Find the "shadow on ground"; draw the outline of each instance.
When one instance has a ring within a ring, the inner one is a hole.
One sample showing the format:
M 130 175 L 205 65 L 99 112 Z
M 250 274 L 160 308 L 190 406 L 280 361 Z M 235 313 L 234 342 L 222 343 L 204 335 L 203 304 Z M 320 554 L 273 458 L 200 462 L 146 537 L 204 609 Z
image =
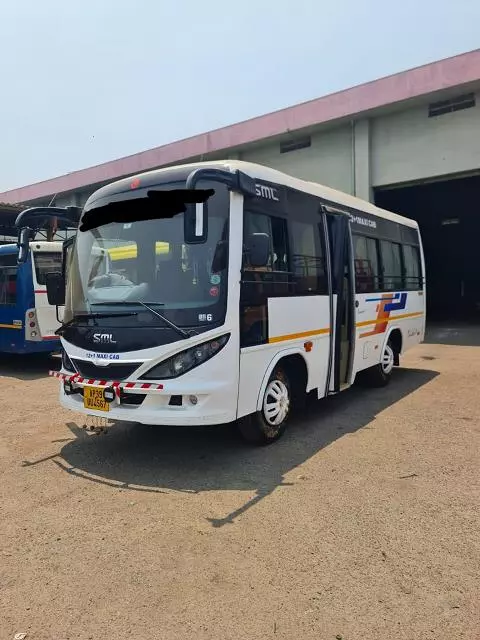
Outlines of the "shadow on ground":
M 439 344 L 455 346 L 480 346 L 480 323 L 460 323 L 453 322 L 451 323 L 432 323 L 428 324 L 425 339 L 425 344 Z
M 224 518 L 211 520 L 212 526 L 218 527 L 234 521 L 236 517 L 253 506 L 280 486 L 289 486 L 284 480 L 286 474 L 325 447 L 345 434 L 355 432 L 367 425 L 372 429 L 377 414 L 433 380 L 439 374 L 433 371 L 416 369 L 398 369 L 391 384 L 387 388 L 372 390 L 356 387 L 325 400 L 312 402 L 302 415 L 291 423 L 290 428 L 281 440 L 267 448 L 256 448 L 245 445 L 239 438 L 234 427 L 183 428 L 149 427 L 122 423 L 115 426 L 102 436 L 90 435 L 76 424 L 68 424 L 74 438 L 63 446 L 60 452 L 42 460 L 25 461 L 25 466 L 32 466 L 50 459 L 64 471 L 94 482 L 135 491 L 158 492 L 174 491 L 196 493 L 214 490 L 247 490 L 255 492 L 254 497 L 236 511 Z
M 60 366 L 60 360 L 52 357 L 48 354 L 30 354 L 26 355 L 10 354 L 2 354 L 0 357 L 0 376 L 25 381 L 30 381 L 48 377 L 49 370 L 59 370 Z

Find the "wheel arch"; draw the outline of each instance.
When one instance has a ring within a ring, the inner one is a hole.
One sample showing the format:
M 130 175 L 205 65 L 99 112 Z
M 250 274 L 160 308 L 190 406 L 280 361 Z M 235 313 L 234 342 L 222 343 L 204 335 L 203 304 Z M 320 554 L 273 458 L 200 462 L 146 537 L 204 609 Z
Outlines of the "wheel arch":
M 304 382 L 304 393 L 308 387 L 309 371 L 308 362 L 305 358 L 300 348 L 291 348 L 278 353 L 273 357 L 266 369 L 258 395 L 256 407 L 257 411 L 262 408 L 263 397 L 271 375 L 276 366 L 284 360 L 287 373 L 298 373 L 297 377 L 293 380 L 289 378 L 297 386 L 297 390 L 302 387 Z
M 403 351 L 404 338 L 402 330 L 397 324 L 389 329 L 382 347 L 382 353 L 385 348 L 386 344 L 390 341 L 393 349 L 395 358 L 394 363 L 397 367 L 399 364 L 399 358 Z

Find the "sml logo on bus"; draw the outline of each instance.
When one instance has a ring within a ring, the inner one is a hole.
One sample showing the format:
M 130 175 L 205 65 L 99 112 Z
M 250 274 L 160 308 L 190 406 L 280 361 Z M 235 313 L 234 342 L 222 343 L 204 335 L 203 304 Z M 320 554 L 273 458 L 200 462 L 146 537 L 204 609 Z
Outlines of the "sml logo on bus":
M 272 187 L 266 185 L 262 185 L 257 183 L 255 186 L 256 194 L 259 197 L 261 197 L 278 202 L 279 202 L 279 198 L 276 189 Z
M 102 333 L 96 333 L 94 334 L 93 335 L 93 342 L 97 344 L 116 344 L 116 340 L 114 338 L 112 334 Z

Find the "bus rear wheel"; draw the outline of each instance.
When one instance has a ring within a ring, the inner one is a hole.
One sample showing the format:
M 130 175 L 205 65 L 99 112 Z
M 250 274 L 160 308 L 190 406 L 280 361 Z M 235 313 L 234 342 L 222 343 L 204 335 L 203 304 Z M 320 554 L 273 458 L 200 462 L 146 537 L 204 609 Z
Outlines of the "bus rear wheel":
M 238 428 L 243 438 L 248 442 L 259 445 L 268 445 L 279 439 L 285 431 L 292 410 L 292 401 L 291 384 L 285 371 L 281 366 L 277 366 L 270 377 L 263 396 L 261 409 L 254 414 L 247 416 L 238 422 Z
M 375 387 L 381 387 L 385 386 L 390 382 L 395 364 L 395 352 L 393 342 L 389 339 L 387 343 L 384 347 L 380 363 L 366 370 L 364 376 L 365 382 L 368 386 Z

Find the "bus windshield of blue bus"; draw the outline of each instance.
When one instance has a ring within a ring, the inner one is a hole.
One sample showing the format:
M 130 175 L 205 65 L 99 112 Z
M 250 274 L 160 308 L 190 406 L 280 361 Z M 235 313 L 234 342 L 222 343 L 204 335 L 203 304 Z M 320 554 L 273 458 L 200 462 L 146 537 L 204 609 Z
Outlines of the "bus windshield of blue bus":
M 229 195 L 227 190 L 216 189 L 216 194 L 211 200 L 208 225 L 208 236 L 205 243 L 191 245 L 184 242 L 184 214 L 180 213 L 171 218 L 130 222 L 113 222 L 77 234 L 68 276 L 64 323 L 81 314 L 92 313 L 118 312 L 122 306 L 131 311 L 133 302 L 142 302 L 154 306 L 169 320 L 179 326 L 190 326 L 223 321 L 226 305 L 227 283 L 227 260 L 220 264 L 214 258 L 220 247 L 224 250 L 228 242 L 228 209 Z M 139 313 L 121 318 L 123 324 L 135 326 L 144 321 L 161 323 L 160 319 L 151 314 Z M 104 323 L 119 322 L 114 318 Z M 213 206 L 218 197 L 217 206 Z

